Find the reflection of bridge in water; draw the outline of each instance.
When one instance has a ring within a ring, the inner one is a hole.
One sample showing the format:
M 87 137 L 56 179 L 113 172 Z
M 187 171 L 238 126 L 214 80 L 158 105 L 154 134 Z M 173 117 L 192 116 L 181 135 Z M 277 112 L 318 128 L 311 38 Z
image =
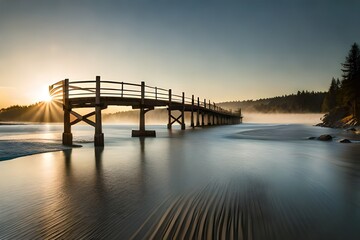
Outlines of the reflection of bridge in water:
M 174 123 L 179 123 L 183 131 L 185 128 L 185 112 L 190 112 L 191 127 L 199 127 L 207 125 L 215 125 L 236 124 L 241 123 L 242 119 L 240 110 L 236 113 L 224 109 L 205 99 L 200 101 L 198 96 L 196 100 L 193 94 L 191 97 L 186 97 L 184 92 L 180 95 L 173 94 L 171 89 L 166 89 L 148 86 L 143 82 L 139 84 L 111 81 L 101 81 L 98 75 L 95 80 L 81 81 L 70 81 L 66 79 L 49 86 L 49 91 L 54 100 L 62 101 L 64 113 L 64 132 L 62 138 L 64 145 L 72 145 L 72 139 L 71 126 L 82 121 L 94 127 L 95 131 L 94 142 L 95 146 L 104 146 L 104 136 L 102 130 L 102 124 L 101 111 L 111 105 L 122 106 L 132 106 L 133 109 L 139 109 L 140 113 L 139 130 L 132 130 L 132 137 L 149 136 L 155 136 L 155 131 L 145 130 L 145 113 L 157 107 L 167 107 L 168 111 L 168 129 L 170 129 Z M 95 111 L 82 115 L 74 111 L 75 108 L 95 108 Z M 171 111 L 180 111 L 180 116 L 174 116 Z M 73 115 L 76 119 L 71 122 L 70 115 Z M 95 121 L 88 119 L 95 114 Z M 207 122 L 204 121 L 207 116 Z

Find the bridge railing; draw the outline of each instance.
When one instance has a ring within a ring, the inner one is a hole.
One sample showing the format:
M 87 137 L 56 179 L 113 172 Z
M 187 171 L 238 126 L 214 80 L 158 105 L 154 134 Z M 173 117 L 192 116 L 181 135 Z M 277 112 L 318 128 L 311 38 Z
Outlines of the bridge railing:
M 132 83 L 107 80 L 100 81 L 99 86 L 100 97 L 114 97 L 127 98 L 142 99 L 140 98 L 155 100 L 169 101 L 169 104 L 174 103 L 180 103 L 186 105 L 190 105 L 202 107 L 211 110 L 228 114 L 232 112 L 219 107 L 209 101 L 207 103 L 206 99 L 200 100 L 200 98 L 195 98 L 193 94 L 191 97 L 185 96 L 185 93 L 179 94 L 173 94 L 171 89 L 167 89 L 145 85 L 145 83 L 137 84 Z M 70 81 L 66 79 L 49 85 L 49 92 L 53 99 L 65 101 L 65 98 L 71 99 L 74 98 L 96 97 L 97 87 L 97 80 L 92 80 Z

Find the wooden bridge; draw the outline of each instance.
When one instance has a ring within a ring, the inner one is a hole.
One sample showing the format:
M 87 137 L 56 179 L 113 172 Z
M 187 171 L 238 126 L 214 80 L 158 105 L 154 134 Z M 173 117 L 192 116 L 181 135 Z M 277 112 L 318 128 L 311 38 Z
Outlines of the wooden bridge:
M 94 146 L 104 146 L 104 135 L 102 131 L 102 122 L 101 111 L 110 105 L 125 106 L 132 106 L 132 109 L 140 109 L 140 117 L 139 130 L 132 130 L 132 137 L 151 136 L 156 136 L 155 131 L 145 130 L 145 113 L 157 107 L 167 107 L 168 113 L 168 121 L 167 128 L 171 130 L 173 123 L 179 123 L 182 130 L 185 130 L 185 112 L 190 112 L 191 128 L 205 126 L 205 119 L 207 115 L 207 125 L 237 124 L 242 122 L 241 111 L 234 113 L 221 108 L 205 99 L 200 101 L 199 97 L 195 98 L 193 94 L 191 97 L 186 97 L 184 92 L 180 95 L 174 94 L 171 89 L 166 89 L 155 87 L 145 85 L 145 81 L 137 84 L 122 82 L 100 80 L 100 76 L 97 76 L 95 80 L 77 81 L 70 81 L 66 79 L 49 86 L 49 92 L 54 100 L 62 101 L 64 113 L 64 130 L 62 138 L 63 145 L 72 145 L 72 139 L 71 126 L 83 121 L 95 128 Z M 74 111 L 75 108 L 95 108 L 93 112 L 83 115 Z M 174 116 L 172 111 L 180 111 L 180 116 Z M 70 115 L 73 115 L 76 119 L 71 122 Z M 95 114 L 95 121 L 88 119 Z

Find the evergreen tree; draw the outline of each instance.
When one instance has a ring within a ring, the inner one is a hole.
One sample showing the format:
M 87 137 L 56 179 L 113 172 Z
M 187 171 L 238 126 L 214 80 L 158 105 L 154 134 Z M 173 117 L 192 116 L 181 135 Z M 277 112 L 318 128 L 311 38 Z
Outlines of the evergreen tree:
M 338 99 L 340 84 L 339 80 L 335 80 L 335 78 L 332 78 L 331 84 L 329 90 L 324 99 L 323 105 L 322 106 L 322 110 L 323 112 L 327 112 L 333 109 L 337 106 L 338 106 Z
M 350 108 L 350 113 L 356 118 L 360 121 L 360 113 L 359 109 L 360 105 L 360 50 L 358 44 L 354 43 L 351 48 L 347 57 L 346 58 L 345 63 L 342 64 L 343 68 L 342 70 L 343 72 L 342 88 L 343 98 L 344 104 Z

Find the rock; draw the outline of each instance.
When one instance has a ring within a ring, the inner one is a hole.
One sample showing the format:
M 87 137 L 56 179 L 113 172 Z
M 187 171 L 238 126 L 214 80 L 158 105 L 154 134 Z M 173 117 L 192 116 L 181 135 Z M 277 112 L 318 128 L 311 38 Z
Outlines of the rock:
M 347 129 L 347 131 L 356 132 L 356 129 L 354 128 L 351 128 Z
M 308 140 L 312 140 L 316 139 L 316 137 L 309 137 Z
M 338 142 L 342 143 L 351 143 L 351 141 L 347 139 L 343 139 Z
M 326 135 L 322 135 L 317 138 L 318 140 L 323 141 L 331 141 L 333 137 L 331 135 L 325 134 Z

